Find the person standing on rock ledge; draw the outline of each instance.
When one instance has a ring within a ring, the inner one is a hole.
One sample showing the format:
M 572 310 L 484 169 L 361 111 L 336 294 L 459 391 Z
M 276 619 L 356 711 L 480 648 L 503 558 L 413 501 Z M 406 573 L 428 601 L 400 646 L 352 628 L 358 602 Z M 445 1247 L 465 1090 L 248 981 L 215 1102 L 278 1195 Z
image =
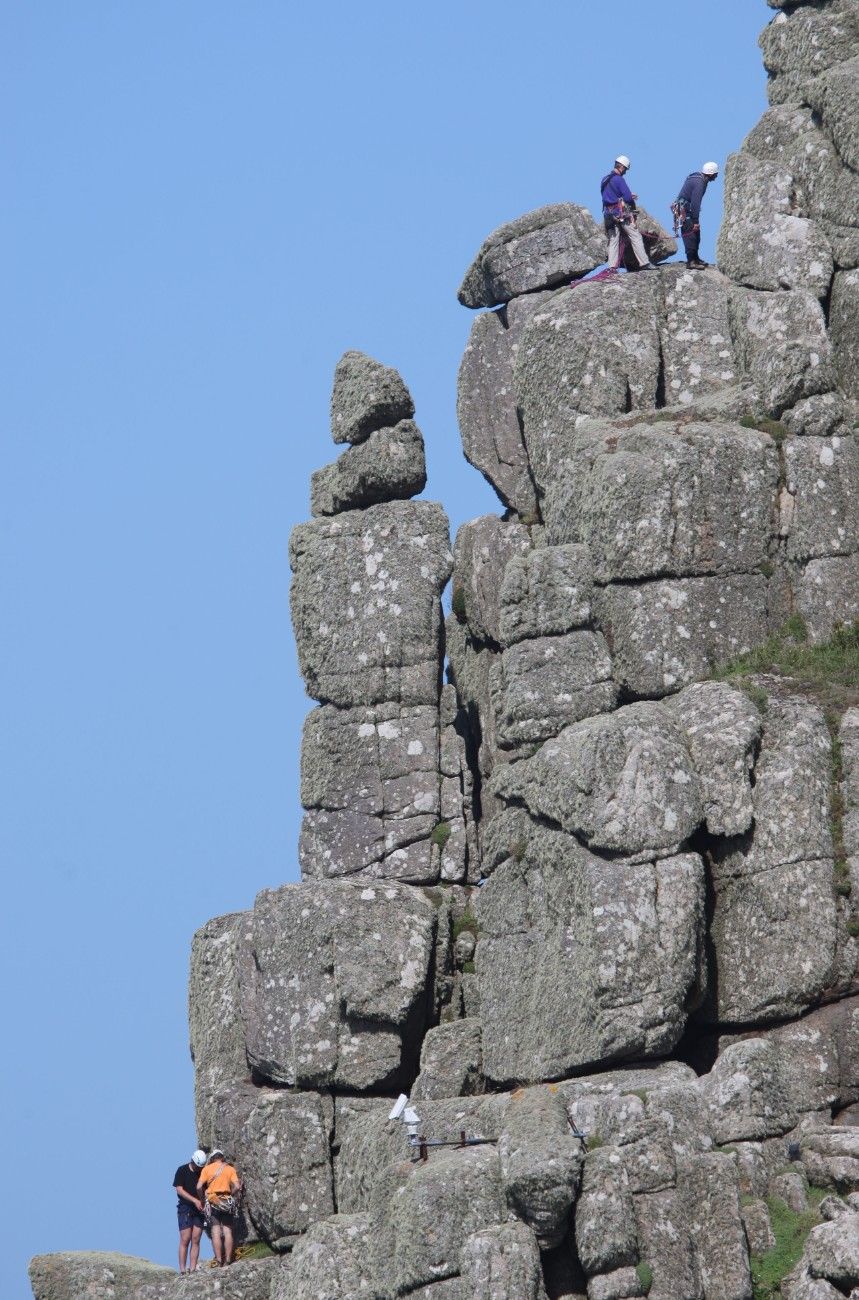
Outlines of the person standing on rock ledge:
M 680 229 L 687 257 L 687 265 L 692 269 L 704 269 L 709 265 L 699 258 L 700 239 L 700 206 L 708 186 L 719 174 L 718 164 L 708 160 L 699 171 L 689 174 L 683 184 L 673 207 L 676 219 L 680 221 Z M 678 230 L 675 224 L 675 235 Z
M 179 1234 L 179 1273 L 196 1270 L 198 1263 L 201 1237 L 204 1225 L 203 1204 L 198 1194 L 198 1181 L 207 1158 L 204 1151 L 196 1149 L 190 1161 L 177 1169 L 173 1182 L 178 1198 L 177 1211 Z
M 637 227 L 635 217 L 635 204 L 637 196 L 631 192 L 624 178 L 631 165 L 628 157 L 620 154 L 615 160 L 613 170 L 601 180 L 601 190 L 605 228 L 609 238 L 608 263 L 611 270 L 616 271 L 622 258 L 622 240 L 626 240 L 631 247 L 641 270 L 656 269 L 648 257 L 641 234 Z
M 243 1185 L 236 1169 L 227 1162 L 224 1152 L 216 1147 L 211 1153 L 197 1183 L 197 1191 L 204 1194 L 211 1228 L 211 1233 L 216 1265 L 225 1266 L 232 1263 L 234 1246 L 234 1226 L 239 1214 L 239 1206 Z

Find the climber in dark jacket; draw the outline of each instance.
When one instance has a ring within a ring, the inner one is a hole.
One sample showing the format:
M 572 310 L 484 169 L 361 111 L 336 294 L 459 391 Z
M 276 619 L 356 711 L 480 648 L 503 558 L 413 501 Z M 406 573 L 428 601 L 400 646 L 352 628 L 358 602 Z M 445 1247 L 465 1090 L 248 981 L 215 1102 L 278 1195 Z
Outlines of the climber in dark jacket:
M 714 162 L 706 162 L 699 171 L 691 173 L 684 182 L 677 199 L 677 205 L 682 205 L 682 213 L 680 229 L 687 256 L 687 265 L 693 269 L 705 269 L 708 264 L 699 258 L 700 239 L 700 206 L 708 186 L 718 175 L 718 165 Z

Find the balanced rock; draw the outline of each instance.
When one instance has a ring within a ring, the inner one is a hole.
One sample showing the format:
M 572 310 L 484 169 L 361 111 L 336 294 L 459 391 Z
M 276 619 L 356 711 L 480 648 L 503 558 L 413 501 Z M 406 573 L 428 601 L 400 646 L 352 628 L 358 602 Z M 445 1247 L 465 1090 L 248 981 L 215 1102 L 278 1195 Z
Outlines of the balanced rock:
M 412 420 L 404 420 L 392 428 L 383 428 L 369 434 L 364 442 L 345 451 L 337 461 L 315 472 L 311 480 L 311 511 L 314 516 L 331 515 L 347 510 L 366 507 L 384 501 L 407 499 L 421 492 L 427 484 L 423 435 Z
M 537 209 L 499 227 L 485 240 L 463 280 L 457 297 L 464 306 L 474 308 L 496 306 L 524 293 L 554 287 L 586 274 L 606 260 L 606 237 L 587 209 L 570 203 L 561 203 Z
M 404 420 L 410 420 L 414 413 L 414 404 L 408 389 L 397 371 L 384 365 L 363 353 L 353 350 L 345 353 L 336 366 L 331 402 L 331 428 L 335 443 L 361 443 L 374 431 L 394 426 Z

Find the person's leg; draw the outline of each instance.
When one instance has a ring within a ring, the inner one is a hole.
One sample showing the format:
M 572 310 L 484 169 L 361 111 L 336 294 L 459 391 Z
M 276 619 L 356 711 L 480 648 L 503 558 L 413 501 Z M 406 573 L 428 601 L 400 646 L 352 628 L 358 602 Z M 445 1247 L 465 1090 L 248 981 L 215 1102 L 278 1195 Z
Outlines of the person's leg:
M 650 264 L 650 260 L 645 249 L 641 233 L 635 225 L 631 223 L 624 227 L 624 233 L 631 247 L 640 268 Z
M 178 1250 L 179 1270 L 180 1274 L 186 1271 L 187 1257 L 192 1235 L 192 1227 L 181 1227 L 179 1230 L 179 1245 Z
M 685 250 L 687 262 L 699 261 L 700 233 L 700 228 L 696 227 L 694 223 L 687 219 L 683 224 L 681 228 L 681 232 Z
M 190 1263 L 190 1270 L 194 1271 L 198 1266 L 200 1247 L 202 1232 L 202 1225 L 191 1228 Z
M 222 1227 L 224 1246 L 224 1264 L 230 1264 L 233 1262 L 234 1238 L 232 1224 L 224 1223 Z
M 610 218 L 606 218 L 605 224 L 609 239 L 607 261 L 610 268 L 617 269 L 620 261 L 621 251 L 621 233 L 618 224 Z
M 223 1230 L 222 1225 L 213 1214 L 211 1225 L 211 1234 L 214 1253 L 216 1262 L 219 1264 L 224 1264 L 224 1249 Z

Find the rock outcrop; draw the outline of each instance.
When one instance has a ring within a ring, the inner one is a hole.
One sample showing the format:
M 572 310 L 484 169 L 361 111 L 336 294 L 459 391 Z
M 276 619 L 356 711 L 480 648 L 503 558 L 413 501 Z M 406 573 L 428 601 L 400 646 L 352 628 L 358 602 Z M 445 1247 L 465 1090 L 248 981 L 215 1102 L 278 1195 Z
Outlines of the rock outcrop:
M 458 412 L 465 456 L 495 486 L 503 512 L 464 523 L 452 544 L 442 506 L 423 499 L 426 460 L 410 394 L 396 370 L 349 351 L 335 370 L 331 435 L 348 448 L 312 478 L 312 516 L 291 538 L 293 630 L 312 708 L 302 736 L 300 882 L 261 892 L 249 911 L 211 921 L 193 939 L 190 1003 L 199 1138 L 229 1150 L 246 1176 L 249 1228 L 281 1256 L 229 1272 L 217 1294 L 252 1299 L 419 1300 L 752 1300 L 752 1272 L 777 1240 L 777 1211 L 822 1216 L 781 1296 L 797 1300 L 858 1293 L 859 1100 L 859 681 L 833 692 L 766 662 L 770 644 L 854 646 L 859 605 L 859 3 L 855 0 L 769 0 L 776 12 L 762 38 L 771 105 L 725 168 L 726 207 L 716 270 L 667 265 L 648 275 L 584 281 L 605 258 L 605 234 L 585 208 L 561 202 L 500 226 L 482 245 L 458 294 L 477 314 L 459 373 Z M 37 1300 L 65 1300 L 86 1286 L 116 1300 L 173 1293 L 135 1261 L 56 1255 L 33 1262 Z M 418 1119 L 389 1118 L 398 1093 L 406 1093 Z M 654 258 L 671 256 L 671 238 L 655 227 Z M 449 616 L 440 600 L 452 576 Z

